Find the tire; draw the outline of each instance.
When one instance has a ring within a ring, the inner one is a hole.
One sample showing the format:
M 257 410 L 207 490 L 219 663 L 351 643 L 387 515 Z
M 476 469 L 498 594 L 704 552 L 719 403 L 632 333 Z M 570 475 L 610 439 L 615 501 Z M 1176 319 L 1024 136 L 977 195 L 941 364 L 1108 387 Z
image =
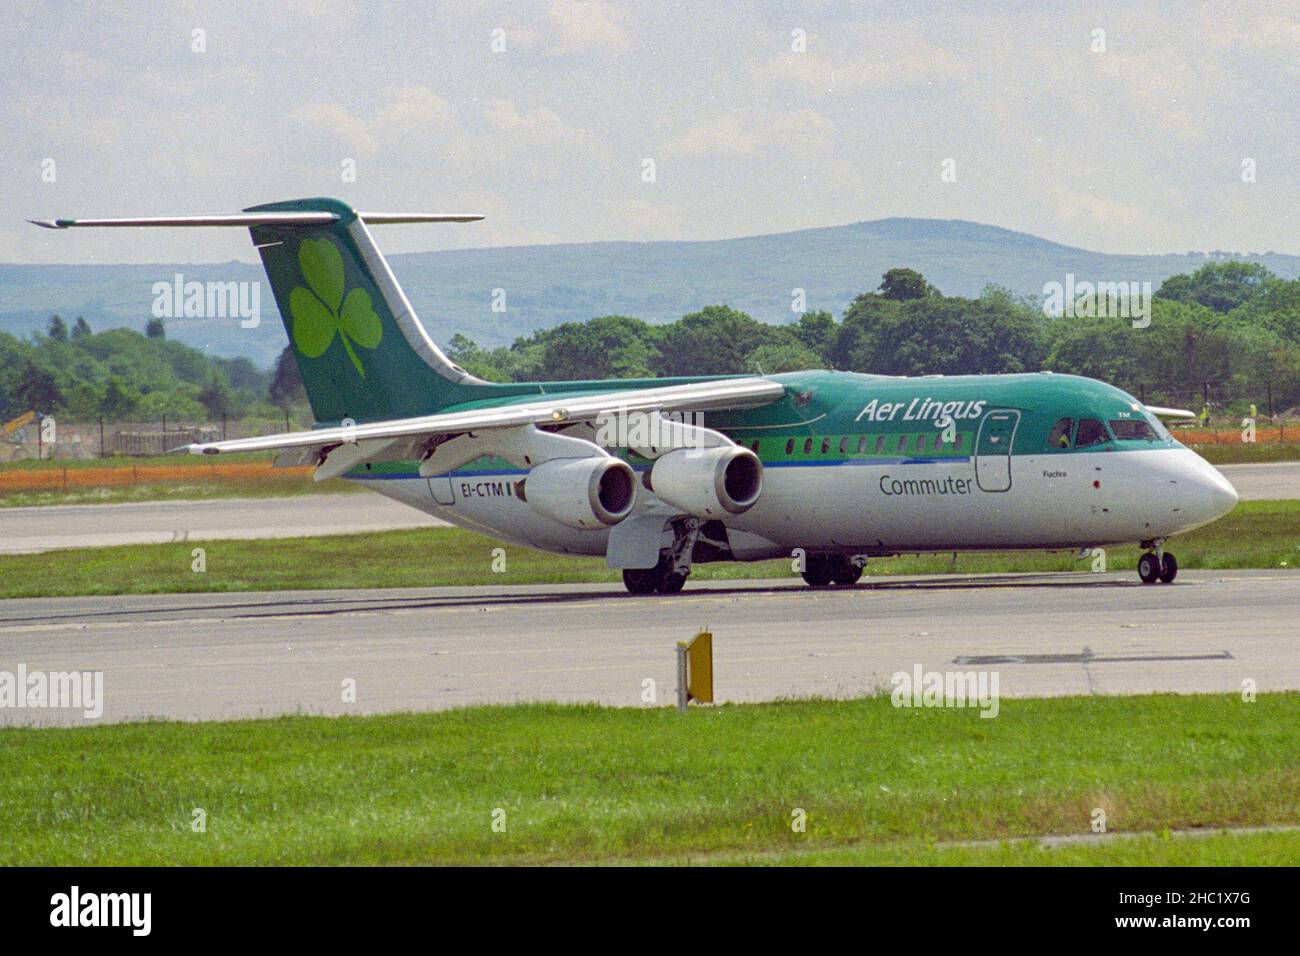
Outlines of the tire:
M 683 589 L 687 575 L 676 572 L 669 572 L 658 577 L 657 585 L 655 590 L 659 593 L 669 594 L 678 593 Z
M 806 583 L 813 587 L 827 587 L 832 583 L 833 569 L 830 559 L 823 555 L 806 556 L 805 567 L 801 574 Z
M 1159 579 L 1161 570 L 1160 563 L 1153 552 L 1147 552 L 1140 557 L 1138 564 L 1138 572 L 1140 580 L 1145 584 L 1153 584 Z
M 647 595 L 655 592 L 658 575 L 656 569 L 624 569 L 623 574 L 624 585 L 628 592 L 635 595 Z
M 838 586 L 851 586 L 857 583 L 863 573 L 863 568 L 854 564 L 850 558 L 842 557 L 833 560 L 831 567 L 832 582 Z
M 1174 555 L 1169 552 L 1165 552 L 1162 560 L 1159 576 L 1160 581 L 1164 583 L 1172 583 L 1176 577 L 1178 572 L 1178 564 Z

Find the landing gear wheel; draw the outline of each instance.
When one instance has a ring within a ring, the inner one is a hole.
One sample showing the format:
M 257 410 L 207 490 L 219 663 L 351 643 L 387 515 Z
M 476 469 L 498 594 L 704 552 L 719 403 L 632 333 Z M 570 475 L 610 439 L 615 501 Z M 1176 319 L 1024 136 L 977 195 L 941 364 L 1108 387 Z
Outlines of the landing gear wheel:
M 623 579 L 627 592 L 636 595 L 645 595 L 653 593 L 656 589 L 657 569 L 623 569 Z
M 857 583 L 863 573 L 863 568 L 853 563 L 852 559 L 848 557 L 837 557 L 831 560 L 831 579 L 834 584 L 840 586 L 851 586 Z
M 1161 563 L 1154 552 L 1147 552 L 1140 557 L 1138 564 L 1138 572 L 1140 580 L 1145 584 L 1154 584 L 1161 576 Z
M 1178 564 L 1174 555 L 1169 552 L 1164 552 L 1160 567 L 1159 578 L 1162 583 L 1172 583 L 1176 577 L 1178 572 Z
M 683 588 L 689 572 L 673 571 L 662 562 L 657 567 L 646 569 L 624 569 L 623 576 L 625 587 L 631 594 L 642 595 L 657 593 L 671 594 L 680 592 Z
M 658 592 L 667 594 L 680 592 L 683 588 L 686 580 L 687 575 L 677 572 L 668 572 L 660 577 L 656 589 Z
M 833 581 L 833 570 L 831 559 L 824 555 L 808 555 L 805 560 L 805 566 L 801 574 L 806 583 L 813 587 L 828 587 Z

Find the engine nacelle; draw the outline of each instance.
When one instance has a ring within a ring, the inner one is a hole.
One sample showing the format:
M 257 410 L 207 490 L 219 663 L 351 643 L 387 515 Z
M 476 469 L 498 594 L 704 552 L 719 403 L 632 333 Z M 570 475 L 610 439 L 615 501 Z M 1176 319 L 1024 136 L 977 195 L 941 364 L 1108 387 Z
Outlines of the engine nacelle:
M 654 494 L 664 501 L 695 517 L 716 518 L 744 513 L 756 502 L 762 490 L 762 464 L 750 449 L 732 445 L 702 449 L 679 449 L 663 455 L 655 463 L 650 474 L 650 484 Z
M 636 491 L 636 476 L 631 466 L 621 459 L 610 457 L 583 458 L 550 460 L 536 466 L 527 474 L 520 496 L 538 512 L 563 524 L 578 529 L 592 529 L 615 525 L 632 512 Z

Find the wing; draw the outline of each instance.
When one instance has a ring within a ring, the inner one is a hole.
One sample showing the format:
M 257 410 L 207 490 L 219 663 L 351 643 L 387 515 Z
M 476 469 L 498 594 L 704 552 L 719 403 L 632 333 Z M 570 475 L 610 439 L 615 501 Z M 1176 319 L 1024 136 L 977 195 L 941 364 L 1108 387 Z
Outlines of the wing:
M 1144 408 L 1163 422 L 1195 421 L 1197 417 L 1195 413 L 1189 410 L 1148 405 Z
M 609 413 L 642 412 L 713 411 L 754 407 L 774 403 L 785 395 L 785 387 L 777 382 L 759 378 L 738 378 L 643 389 L 546 396 L 513 404 L 346 426 L 339 426 L 184 446 L 189 453 L 210 455 L 267 450 L 298 451 L 297 463 L 308 463 L 332 446 L 365 444 L 389 456 L 403 457 L 428 447 L 431 439 L 473 431 L 534 425 L 558 425 L 590 421 Z

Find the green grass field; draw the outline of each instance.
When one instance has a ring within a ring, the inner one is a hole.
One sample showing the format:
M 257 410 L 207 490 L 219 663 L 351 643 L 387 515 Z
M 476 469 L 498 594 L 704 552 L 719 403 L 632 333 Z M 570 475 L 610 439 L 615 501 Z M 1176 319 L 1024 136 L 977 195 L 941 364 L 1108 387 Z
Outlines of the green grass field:
M 512 546 L 461 529 L 424 529 L 356 535 L 250 541 L 217 541 L 79 549 L 32 555 L 0 555 L 0 598 L 69 595 L 455 585 L 618 582 L 621 578 L 599 559 L 563 557 Z M 1183 568 L 1300 568 L 1300 501 L 1259 501 L 1240 503 L 1232 513 L 1212 525 L 1176 539 L 1170 545 Z M 868 575 L 1091 570 L 1094 560 L 1064 553 L 959 554 L 954 565 L 950 555 L 904 556 L 874 560 L 868 565 Z M 789 560 L 745 564 L 729 563 L 697 565 L 692 580 L 714 580 L 795 577 Z M 1107 570 L 1135 569 L 1140 550 L 1134 545 L 1107 551 Z M 493 572 L 494 549 L 505 548 L 505 573 Z M 206 572 L 192 570 L 195 547 L 205 551 Z
M 797 701 L 697 709 L 685 717 L 668 708 L 531 705 L 368 717 L 294 717 L 226 723 L 141 723 L 70 729 L 0 729 L 0 864 L 87 864 L 728 863 L 1297 863 L 1297 837 L 1289 833 L 1144 840 L 1043 849 L 1034 844 L 951 847 L 953 841 L 1089 834 L 1095 809 L 1104 809 L 1110 833 L 1300 824 L 1300 693 L 1283 693 L 1246 703 L 1236 696 L 1206 695 L 1003 700 L 999 718 L 983 720 L 974 709 L 894 709 L 886 695 L 850 701 Z M 206 833 L 192 829 L 196 807 L 206 813 Z M 795 832 L 796 811 L 806 814 L 806 832 Z
M 1270 442 L 1264 443 L 1244 444 L 1239 442 L 1219 444 L 1199 444 L 1190 447 L 1213 465 L 1283 462 L 1300 460 L 1300 443 L 1288 442 L 1284 443 Z M 1295 429 L 1300 433 L 1300 424 Z

